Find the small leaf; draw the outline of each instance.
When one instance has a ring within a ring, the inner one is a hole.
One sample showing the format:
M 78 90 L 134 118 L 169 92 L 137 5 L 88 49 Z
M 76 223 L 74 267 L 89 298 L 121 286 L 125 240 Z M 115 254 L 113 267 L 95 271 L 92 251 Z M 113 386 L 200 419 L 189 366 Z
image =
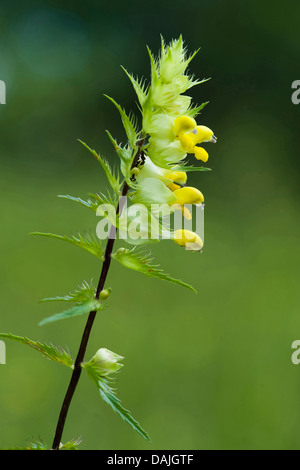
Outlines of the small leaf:
M 129 73 L 127 71 L 123 66 L 121 66 L 124 71 L 130 80 L 132 84 L 138 98 L 141 107 L 143 107 L 145 102 L 147 98 L 147 91 L 148 87 L 143 79 L 139 80 L 140 81 L 137 80 Z
M 205 102 L 198 106 L 190 107 L 188 111 L 187 110 L 186 115 L 191 116 L 189 117 L 195 118 L 200 112 L 209 102 Z M 201 81 L 203 82 L 198 82 L 201 83 L 208 80 L 208 79 L 206 80 Z
M 35 440 L 28 442 L 27 443 L 24 447 L 14 447 L 7 450 L 51 450 L 51 447 L 41 439 L 35 439 Z M 65 443 L 66 444 L 61 443 L 59 447 L 59 450 L 77 450 L 79 445 L 83 441 L 79 438 L 75 439 L 73 439 Z
M 58 301 L 77 302 L 81 303 L 91 299 L 95 297 L 96 290 L 94 286 L 85 281 L 72 293 L 70 293 L 64 296 L 49 298 L 45 298 L 40 301 L 41 302 Z
M 137 123 L 135 118 L 133 114 L 132 114 L 128 116 L 123 108 L 112 98 L 107 95 L 103 95 L 105 96 L 115 105 L 119 112 L 121 116 L 122 121 L 128 140 L 131 146 L 133 147 L 135 146 L 139 136 L 137 130 Z
M 78 197 L 74 197 L 69 195 L 59 195 L 58 197 L 62 198 L 67 199 L 80 204 L 96 212 L 98 205 L 99 207 L 100 202 L 96 200 L 90 200 L 92 199 L 84 200 Z
M 60 235 L 49 233 L 37 232 L 33 232 L 29 235 L 38 235 L 57 239 L 65 241 L 81 248 L 99 258 L 102 260 L 103 258 L 103 252 L 101 242 L 99 238 L 94 235 L 86 234 L 84 236 L 78 233 L 77 236 L 73 235 L 74 236 L 69 237 L 65 235 Z
M 106 204 L 110 204 L 114 206 L 117 206 L 117 197 L 115 193 L 112 197 L 109 193 L 107 197 L 103 194 L 89 194 L 90 198 L 86 200 L 84 200 L 81 198 L 68 195 L 58 195 L 58 197 L 72 201 L 82 205 L 90 209 L 95 212 L 97 212 L 97 207 L 98 209 L 99 205 Z
M 101 165 L 105 173 L 109 183 L 113 190 L 118 194 L 120 193 L 121 189 L 120 181 L 119 180 L 119 176 L 114 173 L 109 164 L 109 163 L 94 150 L 90 148 L 87 144 L 82 141 L 78 139 L 81 144 L 92 153 L 92 154 L 98 161 Z
M 202 171 L 211 171 L 211 169 L 206 167 L 200 166 L 202 167 L 198 167 L 183 165 L 176 167 L 177 171 L 191 172 Z
M 138 253 L 135 248 L 131 250 L 121 248 L 112 254 L 112 258 L 120 262 L 124 266 L 135 271 L 141 272 L 143 274 L 149 277 L 162 279 L 178 285 L 180 285 L 189 289 L 196 293 L 196 290 L 190 285 L 180 280 L 171 277 L 160 269 L 158 265 L 153 265 L 152 263 L 153 259 L 142 253 Z
M 87 372 L 90 377 L 96 384 L 98 388 L 101 397 L 106 403 L 112 407 L 112 409 L 136 431 L 144 438 L 149 442 L 151 441 L 148 435 L 142 428 L 139 423 L 135 420 L 129 411 L 122 406 L 121 402 L 117 396 L 115 390 L 110 387 L 108 378 L 99 375 L 95 366 L 89 362 L 90 363 L 83 363 L 82 367 L 86 369 Z
M 151 67 L 151 86 L 154 87 L 158 84 L 159 76 L 159 61 L 155 59 L 149 47 L 147 45 L 147 50 L 149 55 Z
M 50 450 L 48 445 L 43 441 L 41 439 L 37 439 L 30 442 L 27 442 L 25 446 L 23 447 L 14 447 L 7 450 L 39 450 L 41 451 L 46 450 Z
M 112 144 L 120 159 L 121 163 L 121 171 L 124 177 L 128 176 L 131 166 L 133 158 L 134 153 L 134 149 L 129 145 L 123 147 L 119 144 L 116 141 L 112 136 L 108 130 L 106 130 L 106 132 Z
M 69 441 L 63 444 L 63 443 L 60 444 L 59 449 L 60 450 L 78 450 L 78 446 L 81 444 L 82 440 L 81 438 L 76 438 L 78 439 L 72 439 Z
M 23 337 L 10 334 L 0 333 L 0 337 L 4 339 L 12 340 L 29 346 L 39 352 L 47 358 L 54 361 L 62 364 L 72 368 L 73 366 L 73 360 L 69 352 L 62 348 L 58 346 L 52 344 L 48 344 L 36 341 L 31 340 L 26 337 Z
M 118 203 L 119 197 L 120 196 L 115 193 L 111 194 L 108 191 L 107 195 L 106 195 L 102 193 L 90 193 L 88 194 L 90 198 L 92 198 L 95 202 L 95 204 L 98 200 L 98 206 L 104 204 L 110 204 L 114 206 L 115 207 L 117 207 Z
M 88 313 L 92 311 L 97 311 L 104 308 L 108 305 L 100 303 L 100 301 L 96 299 L 88 299 L 90 300 L 80 303 L 75 306 L 67 310 L 57 314 L 55 314 L 42 320 L 38 325 L 42 325 L 56 321 L 68 318 L 72 318 L 76 316 L 80 316 Z

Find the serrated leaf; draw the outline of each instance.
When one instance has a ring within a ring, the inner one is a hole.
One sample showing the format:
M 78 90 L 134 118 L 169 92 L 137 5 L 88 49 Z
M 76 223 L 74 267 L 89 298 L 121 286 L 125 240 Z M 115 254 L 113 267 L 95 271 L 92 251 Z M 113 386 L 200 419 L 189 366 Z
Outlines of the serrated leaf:
M 122 122 L 129 142 L 132 148 L 133 147 L 134 147 L 139 137 L 139 135 L 137 131 L 137 123 L 136 119 L 133 114 L 129 115 L 127 115 L 124 109 L 112 98 L 107 95 L 103 95 L 105 96 L 113 103 L 120 113 Z
M 108 130 L 106 130 L 106 132 L 116 152 L 120 159 L 121 163 L 120 167 L 122 173 L 124 177 L 128 176 L 131 166 L 134 154 L 134 149 L 129 145 L 123 147 L 119 144 L 117 142 L 112 136 Z
M 80 438 L 76 438 L 78 439 L 72 439 L 69 441 L 63 444 L 63 443 L 60 444 L 59 449 L 60 450 L 78 450 L 79 445 L 82 443 L 82 439 Z
M 81 248 L 102 260 L 103 258 L 103 252 L 101 242 L 99 238 L 94 235 L 88 234 L 82 235 L 78 233 L 77 236 L 73 235 L 73 236 L 60 235 L 49 233 L 37 232 L 33 232 L 29 235 L 36 235 L 53 238 L 65 241 Z
M 157 265 L 152 264 L 153 259 L 149 258 L 148 255 L 138 252 L 135 248 L 131 250 L 125 249 L 120 249 L 116 252 L 112 254 L 112 258 L 120 262 L 124 266 L 135 271 L 141 272 L 143 274 L 149 277 L 156 278 L 163 280 L 168 281 L 175 284 L 180 285 L 189 289 L 196 293 L 197 293 L 195 289 L 190 285 L 180 280 L 173 278 L 167 274 Z
M 97 367 L 90 363 L 83 363 L 82 367 L 86 369 L 87 372 L 90 377 L 96 384 L 99 391 L 101 397 L 107 404 L 111 406 L 114 411 L 136 431 L 144 438 L 150 443 L 150 438 L 140 425 L 133 417 L 130 412 L 122 406 L 121 402 L 117 396 L 115 390 L 110 386 L 109 381 L 107 377 L 100 376 L 97 371 Z
M 95 204 L 98 200 L 98 205 L 106 204 L 110 204 L 114 206 L 115 207 L 117 207 L 119 199 L 119 195 L 115 194 L 117 193 L 110 194 L 108 191 L 106 195 L 102 193 L 90 193 L 87 195 L 95 201 Z
M 200 112 L 209 102 L 207 101 L 198 106 L 190 107 L 186 113 L 186 115 L 191 116 L 189 117 L 195 118 Z M 207 80 L 203 80 L 203 81 L 207 81 L 208 79 Z M 203 82 L 198 82 L 201 83 Z
M 149 55 L 151 67 L 151 86 L 154 87 L 158 84 L 159 76 L 159 61 L 155 59 L 149 47 L 147 45 L 147 50 Z
M 27 442 L 27 444 L 23 447 L 16 447 L 10 448 L 7 450 L 41 450 L 39 451 L 47 450 L 51 450 L 51 447 L 41 439 L 35 439 L 35 440 Z M 59 447 L 59 450 L 77 450 L 82 441 L 80 438 L 76 438 L 78 439 L 73 439 L 65 443 L 66 444 L 61 443 Z
M 18 336 L 12 334 L 0 333 L 0 338 L 16 341 L 17 342 L 28 346 L 39 352 L 47 358 L 54 361 L 62 364 L 72 368 L 73 366 L 73 360 L 69 352 L 61 347 L 54 345 L 31 340 L 26 337 Z
M 148 87 L 146 83 L 143 79 L 138 80 L 133 77 L 123 66 L 121 66 L 124 71 L 130 80 L 138 98 L 140 104 L 143 109 L 143 107 L 147 98 L 147 93 Z
M 92 311 L 97 311 L 106 307 L 106 304 L 102 304 L 99 300 L 95 299 L 90 299 L 86 301 L 81 303 L 80 303 L 69 309 L 60 313 L 55 314 L 42 320 L 39 324 L 40 326 L 49 323 L 56 321 L 83 315 L 88 313 Z
M 108 181 L 113 190 L 118 194 L 120 194 L 121 188 L 121 186 L 118 175 L 114 173 L 106 159 L 105 159 L 98 154 L 95 150 L 91 149 L 86 143 L 78 139 L 78 140 L 85 148 L 89 150 L 92 154 L 98 161 L 101 165 L 106 175 Z
M 26 443 L 28 444 L 26 444 L 24 447 L 14 447 L 7 449 L 10 450 L 39 450 L 41 451 L 46 450 L 50 450 L 48 445 L 43 441 L 41 439 L 37 439 Z
M 81 303 L 91 299 L 95 297 L 96 290 L 94 286 L 93 286 L 91 282 L 90 284 L 84 280 L 83 283 L 79 286 L 77 290 L 64 296 L 60 296 L 49 298 L 45 298 L 40 301 L 41 302 L 61 301 L 74 302 Z
M 69 200 L 73 202 L 75 202 L 88 208 L 95 212 L 97 212 L 99 205 L 106 204 L 110 204 L 114 206 L 117 206 L 117 196 L 114 192 L 113 198 L 109 193 L 108 196 L 107 196 L 103 194 L 97 194 L 99 193 L 93 194 L 91 192 L 89 199 L 85 200 L 79 197 L 76 197 L 68 195 L 58 195 L 59 198 L 61 198 Z
M 87 199 L 89 200 L 84 200 L 79 197 L 76 197 L 68 195 L 58 195 L 58 197 L 66 199 L 80 204 L 96 212 L 97 209 L 100 204 L 100 203 L 99 201 L 95 200 Z M 102 203 L 104 203 L 105 202 L 101 202 Z

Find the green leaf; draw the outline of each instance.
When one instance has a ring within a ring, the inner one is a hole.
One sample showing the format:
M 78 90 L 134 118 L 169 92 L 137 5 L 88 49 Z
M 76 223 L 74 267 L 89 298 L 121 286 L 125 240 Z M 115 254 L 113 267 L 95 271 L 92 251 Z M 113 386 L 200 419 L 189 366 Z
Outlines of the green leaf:
M 106 97 L 113 103 L 118 110 L 121 116 L 122 122 L 129 142 L 132 147 L 134 147 L 139 137 L 139 135 L 137 131 L 137 123 L 136 119 L 133 114 L 132 114 L 128 116 L 123 108 L 112 98 L 107 95 L 103 95 Z
M 102 260 L 103 258 L 103 252 L 101 242 L 97 236 L 89 234 L 82 235 L 78 233 L 77 236 L 74 235 L 70 237 L 65 235 L 60 235 L 49 233 L 37 232 L 33 232 L 29 235 L 38 235 L 58 239 L 72 244 L 81 248 Z
M 141 272 L 143 274 L 149 277 L 162 279 L 178 285 L 180 285 L 189 289 L 196 293 L 197 293 L 195 289 L 190 285 L 180 280 L 172 278 L 156 265 L 152 264 L 153 259 L 142 253 L 137 252 L 135 248 L 131 250 L 121 248 L 112 254 L 112 258 L 120 262 L 124 266 L 135 271 Z
M 90 377 L 96 384 L 98 388 L 101 397 L 107 404 L 111 406 L 114 411 L 136 431 L 144 438 L 150 443 L 150 439 L 148 435 L 142 428 L 138 422 L 134 419 L 130 412 L 122 406 L 121 402 L 117 396 L 116 397 L 116 392 L 110 385 L 109 379 L 106 377 L 100 376 L 97 371 L 97 367 L 90 363 L 83 363 L 81 367 L 85 368 L 87 372 Z
M 206 167 L 200 166 L 202 167 L 198 167 L 183 165 L 182 165 L 175 169 L 178 171 L 190 172 L 203 171 L 211 171 L 211 169 Z
M 107 195 L 106 195 L 102 193 L 90 193 L 87 195 L 95 201 L 95 204 L 98 200 L 98 205 L 106 204 L 110 204 L 114 206 L 115 207 L 117 207 L 119 200 L 119 195 L 115 194 L 117 193 L 110 194 L 108 191 Z
M 45 298 L 40 301 L 41 302 L 61 301 L 74 302 L 81 303 L 92 299 L 95 298 L 96 289 L 95 288 L 92 284 L 85 281 L 83 281 L 83 283 L 79 286 L 77 290 L 64 296 L 59 296 L 51 298 Z
M 11 450 L 51 450 L 51 447 L 41 439 L 35 439 L 35 440 L 27 442 L 27 444 L 23 447 L 15 447 L 8 449 Z M 59 450 L 77 450 L 79 445 L 83 441 L 79 438 L 75 439 L 73 439 L 65 443 L 66 444 L 61 443 L 59 447 Z
M 76 197 L 68 195 L 58 195 L 58 197 L 70 200 L 71 201 L 78 203 L 96 212 L 97 208 L 99 205 L 100 204 L 105 202 L 99 202 L 98 200 L 94 200 L 88 199 L 89 200 L 84 200 L 79 197 Z
M 147 93 L 148 87 L 146 83 L 143 79 L 139 80 L 136 79 L 129 73 L 127 71 L 123 66 L 121 66 L 124 71 L 130 80 L 138 98 L 141 107 L 143 107 L 145 102 L 147 98 Z
M 67 310 L 57 314 L 55 314 L 42 320 L 39 324 L 40 326 L 45 324 L 64 319 L 68 318 L 72 318 L 76 316 L 80 316 L 88 313 L 92 311 L 97 311 L 103 309 L 108 305 L 102 304 L 99 300 L 95 299 L 90 299 L 84 302 L 79 303 L 73 307 Z
M 16 447 L 10 448 L 7 450 L 39 450 L 41 451 L 46 450 L 50 450 L 49 446 L 43 441 L 41 439 L 37 439 L 32 441 L 25 443 L 27 444 L 23 447 Z
M 96 151 L 90 148 L 87 144 L 82 141 L 78 139 L 81 144 L 92 153 L 92 154 L 98 161 L 101 165 L 105 173 L 109 183 L 113 190 L 118 194 L 120 194 L 121 188 L 121 186 L 118 175 L 114 173 L 106 159 L 105 159 L 99 155 Z
M 188 111 L 187 110 L 186 115 L 191 116 L 189 117 L 195 118 L 200 112 L 209 102 L 205 102 L 198 106 L 190 107 Z M 208 79 L 207 80 L 203 80 L 203 81 L 207 81 Z M 202 83 L 201 81 L 200 83 Z
M 151 67 L 151 86 L 154 87 L 158 84 L 159 76 L 159 61 L 155 59 L 149 47 L 147 45 L 147 50 L 149 55 Z
M 108 130 L 106 130 L 106 132 L 112 144 L 120 159 L 121 163 L 121 171 L 124 177 L 127 177 L 130 171 L 131 166 L 134 154 L 134 149 L 129 145 L 125 145 L 127 146 L 123 147 L 119 144 L 117 142 L 112 136 Z
M 0 338 L 16 341 L 16 342 L 27 345 L 35 350 L 39 352 L 47 358 L 51 360 L 55 361 L 72 368 L 73 366 L 73 360 L 69 352 L 62 348 L 58 346 L 52 344 L 48 344 L 37 341 L 30 340 L 26 337 L 18 336 L 4 333 L 0 333 Z
M 109 193 L 107 197 L 103 194 L 97 194 L 99 193 L 95 194 L 89 194 L 89 199 L 85 200 L 79 197 L 76 197 L 68 195 L 58 195 L 58 197 L 69 200 L 73 202 L 75 202 L 88 208 L 95 212 L 97 212 L 97 207 L 98 209 L 99 205 L 106 204 L 110 204 L 116 207 L 118 202 L 117 200 L 117 196 L 114 192 L 114 195 L 112 197 Z
M 59 449 L 60 450 L 78 450 L 79 445 L 81 444 L 82 440 L 81 438 L 76 438 L 78 439 L 72 439 L 69 441 L 63 444 L 63 443 L 60 444 Z

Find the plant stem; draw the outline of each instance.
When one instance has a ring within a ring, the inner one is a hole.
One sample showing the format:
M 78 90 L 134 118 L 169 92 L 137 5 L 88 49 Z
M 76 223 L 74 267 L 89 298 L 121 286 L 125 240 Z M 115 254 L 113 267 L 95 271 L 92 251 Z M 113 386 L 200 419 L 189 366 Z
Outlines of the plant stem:
M 83 362 L 89 338 L 96 315 L 98 311 L 90 311 L 87 322 L 84 330 L 79 348 L 75 362 L 73 371 L 69 385 L 62 405 L 57 425 L 53 443 L 52 450 L 59 450 L 59 448 L 69 408 L 82 371 L 81 364 Z M 115 234 L 116 228 L 112 226 L 110 232 L 106 247 L 103 264 L 95 296 L 96 299 L 99 299 L 100 292 L 103 290 L 111 262 L 111 256 L 115 240 L 116 237 L 111 235 Z M 137 145 L 138 150 L 133 161 L 131 168 L 135 166 L 142 152 L 142 147 L 145 139 L 143 136 Z M 129 187 L 126 181 L 125 181 L 123 186 L 122 195 L 124 197 L 128 194 Z M 119 202 L 116 213 L 117 215 L 122 213 L 123 207 Z

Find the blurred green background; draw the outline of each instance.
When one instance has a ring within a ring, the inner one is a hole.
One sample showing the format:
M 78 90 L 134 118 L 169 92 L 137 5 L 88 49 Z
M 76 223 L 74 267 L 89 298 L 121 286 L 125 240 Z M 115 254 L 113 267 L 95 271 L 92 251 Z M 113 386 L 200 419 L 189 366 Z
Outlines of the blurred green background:
M 103 191 L 107 186 L 100 167 L 77 141 L 78 137 L 107 157 L 111 164 L 118 163 L 105 134 L 107 128 L 120 141 L 126 141 L 117 111 L 102 94 L 111 95 L 128 110 L 135 109 L 135 95 L 120 65 L 136 75 L 148 78 L 150 72 L 146 44 L 156 53 L 160 45 L 160 33 L 168 42 L 182 33 L 189 51 L 202 47 L 189 69 L 199 78 L 213 77 L 210 81 L 192 90 L 194 102 L 210 101 L 200 119 L 218 135 L 218 145 L 209 147 L 211 172 L 191 175 L 190 182 L 205 193 L 205 246 L 202 254 L 189 253 L 166 240 L 151 250 L 167 272 L 194 285 L 198 295 L 177 286 L 150 279 L 113 264 L 106 284 L 113 288 L 110 308 L 99 314 L 88 346 L 87 359 L 103 346 L 125 356 L 125 366 L 118 378 L 118 395 L 152 437 L 151 447 L 102 402 L 94 385 L 83 373 L 69 413 L 62 441 L 81 436 L 83 449 L 300 449 L 298 426 L 300 418 L 300 368 L 291 363 L 292 341 L 300 338 L 299 297 L 299 107 L 291 103 L 291 83 L 299 78 L 299 2 L 195 0 L 186 3 L 163 0 L 144 3 L 133 1 L 0 1 L 0 79 L 7 83 L 7 104 L 0 106 L 1 253 L 0 257 L 1 331 L 68 346 L 75 356 L 86 320 L 82 317 L 38 327 L 39 320 L 60 310 L 60 306 L 39 304 L 41 298 L 69 293 L 83 280 L 98 279 L 100 266 L 96 258 L 58 241 L 27 236 L 31 230 L 67 234 L 96 227 L 97 220 L 91 212 L 56 197 L 59 193 L 85 197 L 88 192 Z M 22 345 L 7 342 L 7 365 L 0 365 L 0 448 L 22 446 L 28 440 L 40 437 L 51 445 L 61 404 L 71 371 L 47 360 Z

